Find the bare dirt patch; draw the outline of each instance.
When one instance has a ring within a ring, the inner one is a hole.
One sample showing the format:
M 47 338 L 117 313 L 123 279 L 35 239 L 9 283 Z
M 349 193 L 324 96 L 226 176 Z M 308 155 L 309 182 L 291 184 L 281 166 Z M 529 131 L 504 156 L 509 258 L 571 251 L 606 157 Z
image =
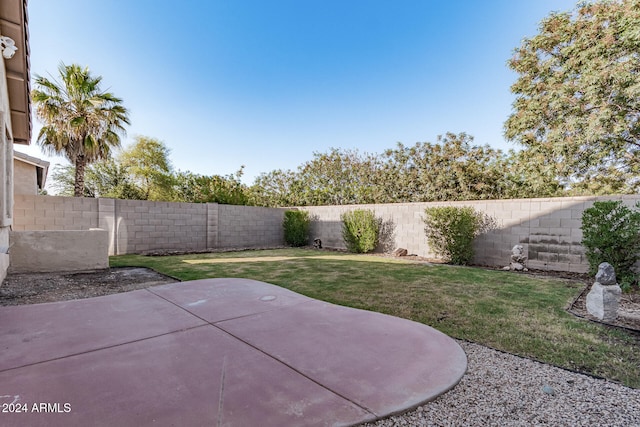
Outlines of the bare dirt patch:
M 176 282 L 180 280 L 156 272 L 146 268 L 110 268 L 103 270 L 67 273 L 45 273 L 9 274 L 0 287 L 0 305 L 17 305 L 41 303 L 88 298 L 136 290 L 158 285 Z

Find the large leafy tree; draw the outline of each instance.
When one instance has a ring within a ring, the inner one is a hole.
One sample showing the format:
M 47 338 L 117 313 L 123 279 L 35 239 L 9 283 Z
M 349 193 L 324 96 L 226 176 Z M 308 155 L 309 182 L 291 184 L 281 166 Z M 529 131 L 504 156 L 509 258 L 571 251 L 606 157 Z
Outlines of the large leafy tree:
M 344 205 L 349 204 L 375 203 L 378 199 L 376 195 L 375 176 L 379 167 L 377 156 L 370 154 L 363 154 L 355 150 L 332 149 L 326 153 L 313 152 L 313 159 L 304 163 L 298 167 L 296 171 L 286 170 L 277 170 L 258 176 L 250 190 L 252 203 L 257 205 L 272 206 Z
M 574 192 L 593 193 L 616 192 L 637 192 L 640 187 L 640 0 L 602 0 L 597 2 L 580 4 L 573 13 L 553 13 L 541 22 L 538 36 L 524 39 L 509 62 L 509 66 L 520 75 L 511 89 L 516 96 L 512 113 L 505 124 L 506 138 L 523 144 L 541 171 L 556 173 Z
M 244 165 L 236 173 L 225 176 L 215 175 L 208 176 L 181 171 L 173 172 L 173 167 L 169 158 L 170 151 L 162 141 L 144 136 L 136 136 L 134 143 L 126 147 L 112 158 L 98 161 L 86 167 L 83 196 L 88 197 L 104 197 L 108 198 L 205 203 L 210 202 L 238 205 L 250 204 L 250 196 L 247 188 L 240 180 L 243 174 Z M 66 196 L 73 196 L 75 169 L 73 165 L 55 167 L 52 173 L 52 187 L 56 194 Z
M 328 153 L 315 152 L 312 160 L 306 162 L 298 168 L 298 180 L 303 182 L 302 193 L 306 205 L 338 205 L 372 203 L 376 201 L 376 188 L 374 184 L 374 178 L 378 169 L 378 158 L 374 155 L 353 150 L 332 148 Z
M 492 199 L 547 196 L 560 194 L 562 190 L 554 175 L 549 176 L 536 169 L 526 168 L 527 157 L 516 151 L 504 152 L 486 145 L 475 145 L 472 135 L 448 133 L 437 138 L 437 143 L 420 142 L 408 147 L 400 143 L 393 149 L 389 149 L 384 152 L 380 161 L 381 166 L 373 178 L 377 189 L 376 194 L 378 203 L 414 202 Z
M 164 143 L 154 138 L 143 136 L 136 136 L 133 144 L 124 148 L 111 158 L 100 160 L 86 167 L 85 173 L 83 197 L 102 197 L 126 199 L 173 201 L 174 197 L 174 187 L 176 180 L 171 162 L 169 158 L 169 150 Z M 63 167 L 59 167 L 54 170 L 52 176 L 54 182 L 53 187 L 58 195 L 70 195 L 74 193 L 73 177 L 76 169 L 73 165 Z
M 553 174 L 543 174 L 540 170 L 527 168 L 528 156 L 512 151 L 505 153 L 485 145 L 474 145 L 471 135 L 449 133 L 439 137 L 437 143 L 422 142 L 409 147 L 400 143 L 393 149 L 386 150 L 383 154 L 363 154 L 353 150 L 333 149 L 326 153 L 314 153 L 314 158 L 298 167 L 296 171 L 275 171 L 258 177 L 251 188 L 252 200 L 254 204 L 270 206 L 296 206 L 313 205 L 417 202 L 447 200 L 465 200 L 547 196 L 560 194 L 563 190 Z
M 84 178 L 86 166 L 100 159 L 108 158 L 113 148 L 120 146 L 120 136 L 125 133 L 124 125 L 129 124 L 128 113 L 122 104 L 122 100 L 111 93 L 102 90 L 100 85 L 102 80 L 102 76 L 93 76 L 88 69 L 75 64 L 59 66 L 60 82 L 36 75 L 35 88 L 32 92 L 32 98 L 35 105 L 35 113 L 44 124 L 38 136 L 37 140 L 44 150 L 50 153 L 64 155 L 75 167 L 74 197 L 82 197 L 84 192 Z
M 473 144 L 473 137 L 464 133 L 456 134 L 448 133 L 443 136 L 439 136 L 436 144 L 425 142 L 408 147 L 399 143 L 395 149 L 385 150 L 382 172 L 377 177 L 377 186 L 381 188 L 382 201 L 390 203 L 401 202 L 418 202 L 443 200 L 459 200 L 492 199 L 504 197 L 506 184 L 505 155 L 500 150 Z
M 296 172 L 289 170 L 284 170 L 278 169 L 267 173 L 263 173 L 256 177 L 254 183 L 249 189 L 251 204 L 262 206 L 276 207 L 299 206 L 303 206 L 307 204 L 306 200 L 303 193 L 304 184 L 300 179 Z
M 226 176 L 214 175 L 209 176 L 186 172 L 179 171 L 175 176 L 175 200 L 183 202 L 200 203 L 215 203 L 235 205 L 245 205 L 250 204 L 248 192 L 246 187 L 240 180 L 243 174 L 244 165 L 235 174 L 231 174 Z
M 85 173 L 83 197 L 94 197 L 145 200 L 145 195 L 141 189 L 137 187 L 133 181 L 133 178 L 123 166 L 113 159 L 99 161 L 87 166 Z M 52 188 L 57 195 L 64 196 L 74 196 L 74 186 L 75 168 L 71 165 L 57 165 L 52 172 Z
M 143 198 L 149 200 L 157 200 L 168 201 L 173 199 L 173 187 L 175 183 L 175 178 L 173 172 L 173 167 L 169 158 L 170 152 L 169 148 L 161 141 L 158 139 L 137 135 L 133 144 L 122 151 L 118 158 L 119 164 L 126 169 L 133 181 L 142 192 L 144 196 Z

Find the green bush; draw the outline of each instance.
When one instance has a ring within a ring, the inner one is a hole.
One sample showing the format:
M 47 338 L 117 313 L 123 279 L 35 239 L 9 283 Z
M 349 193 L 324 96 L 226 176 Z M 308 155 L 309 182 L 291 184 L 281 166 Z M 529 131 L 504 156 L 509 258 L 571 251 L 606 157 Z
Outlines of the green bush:
M 310 220 L 309 212 L 303 211 L 297 211 L 291 210 L 289 211 L 285 211 L 283 224 L 285 239 L 286 243 L 295 247 L 303 246 L 307 244 L 309 236 Z
M 350 252 L 359 253 L 366 253 L 375 249 L 378 243 L 380 228 L 380 220 L 376 218 L 372 210 L 355 210 L 341 215 L 342 225 L 342 234 L 345 244 Z
M 630 269 L 637 259 L 640 252 L 640 204 L 636 204 L 635 208 L 629 208 L 620 201 L 596 201 L 592 207 L 585 210 L 582 216 L 582 231 L 583 235 L 582 244 L 586 249 L 586 255 L 589 262 L 591 274 L 595 274 L 600 263 L 607 262 L 614 267 L 618 281 L 623 288 L 628 288 L 635 280 L 635 275 Z
M 492 219 L 470 207 L 433 207 L 425 209 L 425 231 L 428 243 L 432 250 L 438 255 L 442 257 L 445 262 L 457 265 L 469 265 L 474 255 L 473 242 L 476 236 L 490 227 Z

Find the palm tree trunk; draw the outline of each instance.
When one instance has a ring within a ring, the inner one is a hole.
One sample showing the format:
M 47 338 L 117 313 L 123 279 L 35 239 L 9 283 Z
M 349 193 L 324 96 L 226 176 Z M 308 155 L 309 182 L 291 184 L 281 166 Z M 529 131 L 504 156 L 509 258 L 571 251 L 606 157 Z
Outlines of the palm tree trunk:
M 84 197 L 84 178 L 85 174 L 86 160 L 85 156 L 81 154 L 77 156 L 75 164 L 75 176 L 74 193 L 74 197 Z

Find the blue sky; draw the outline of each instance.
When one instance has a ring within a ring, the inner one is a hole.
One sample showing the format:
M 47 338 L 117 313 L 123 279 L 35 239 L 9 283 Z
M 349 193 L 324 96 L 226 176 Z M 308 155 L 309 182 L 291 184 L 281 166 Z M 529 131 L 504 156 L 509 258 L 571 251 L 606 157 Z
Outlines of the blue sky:
M 508 89 L 517 77 L 505 64 L 522 39 L 536 34 L 539 21 L 553 11 L 572 10 L 575 0 L 340 0 L 185 0 L 181 1 L 149 0 L 29 0 L 29 19 L 32 74 L 56 77 L 59 63 L 87 65 L 94 74 L 103 76 L 104 87 L 123 99 L 132 119 L 124 145 L 128 145 L 136 134 L 160 139 L 170 148 L 173 167 L 202 174 L 230 174 L 245 164 L 244 182 L 251 183 L 258 174 L 276 169 L 292 169 L 312 158 L 314 151 L 324 152 L 334 147 L 379 153 L 401 141 L 408 146 L 419 141 L 435 142 L 438 134 L 465 132 L 474 136 L 477 143 L 504 149 L 517 147 L 503 140 L 503 124 L 511 110 L 513 98 Z M 16 149 L 59 164 L 66 160 L 44 156 L 34 141 L 40 124 L 35 120 L 33 145 Z

